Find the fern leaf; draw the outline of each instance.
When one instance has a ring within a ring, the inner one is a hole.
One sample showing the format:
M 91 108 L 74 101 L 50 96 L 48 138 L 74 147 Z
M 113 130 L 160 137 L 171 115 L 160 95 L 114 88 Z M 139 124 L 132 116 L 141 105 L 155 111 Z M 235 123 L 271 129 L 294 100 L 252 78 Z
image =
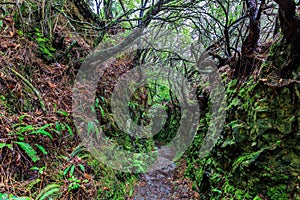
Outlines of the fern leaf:
M 45 148 L 41 145 L 37 144 L 34 145 L 45 155 L 49 154 L 48 153 Z
M 23 149 L 26 153 L 31 159 L 34 163 L 35 162 L 41 159 L 37 156 L 37 153 L 32 147 L 30 144 L 23 142 L 14 142 L 19 145 L 21 149 Z
M 57 184 L 50 184 L 46 186 L 38 195 L 36 199 L 37 200 L 43 200 L 47 198 L 48 197 L 52 196 L 54 194 L 58 194 L 60 191 L 60 186 Z

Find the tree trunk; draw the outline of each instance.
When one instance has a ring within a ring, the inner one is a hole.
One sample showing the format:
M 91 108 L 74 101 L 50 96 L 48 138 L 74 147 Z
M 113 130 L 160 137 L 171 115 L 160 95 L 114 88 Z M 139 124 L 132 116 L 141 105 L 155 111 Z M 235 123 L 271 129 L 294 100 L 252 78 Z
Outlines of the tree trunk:
M 300 33 L 300 20 L 295 14 L 296 6 L 294 0 L 274 0 L 279 6 L 279 17 L 281 30 L 283 35 L 286 40 L 288 46 L 287 50 L 288 55 L 288 59 L 284 66 L 282 66 L 282 69 L 291 67 L 295 64 L 299 63 L 300 59 L 299 60 L 300 39 L 299 41 Z

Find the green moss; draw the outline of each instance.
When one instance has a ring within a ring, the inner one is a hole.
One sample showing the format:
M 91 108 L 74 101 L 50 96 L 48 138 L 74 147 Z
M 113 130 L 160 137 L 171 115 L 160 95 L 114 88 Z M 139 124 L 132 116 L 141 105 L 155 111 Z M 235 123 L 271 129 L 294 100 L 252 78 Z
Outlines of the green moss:
M 4 95 L 0 95 L 0 105 L 5 106 L 3 107 L 7 107 L 7 105 L 6 96 Z
M 267 193 L 271 200 L 279 200 L 277 199 L 283 200 L 287 200 L 289 199 L 289 195 L 287 193 L 286 195 L 287 187 L 286 185 L 280 185 L 278 186 L 269 188 Z
M 212 199 L 293 199 L 299 194 L 293 191 L 299 186 L 300 162 L 299 146 L 300 138 L 300 94 L 298 86 L 292 85 L 281 87 L 270 87 L 261 81 L 255 81 L 251 78 L 237 90 L 237 80 L 233 80 L 228 83 L 226 88 L 227 104 L 227 124 L 224 128 L 223 136 L 219 141 L 207 159 L 199 161 L 195 158 L 189 157 L 193 162 L 188 162 L 187 175 L 194 180 L 200 189 L 199 193 L 209 190 L 207 198 Z M 261 76 L 276 82 L 280 80 L 280 67 L 286 63 L 287 53 L 285 42 L 280 38 L 272 47 L 266 62 L 260 66 Z M 297 78 L 299 69 L 295 69 L 294 78 Z M 201 147 L 201 139 L 196 143 Z M 208 130 L 203 127 L 202 130 Z M 209 124 L 209 120 L 205 124 Z M 192 150 L 196 150 L 195 146 Z M 195 155 L 191 153 L 188 155 Z
M 34 34 L 35 40 L 37 43 L 39 52 L 44 59 L 48 61 L 50 61 L 54 60 L 54 55 L 56 51 L 56 49 L 52 47 L 52 43 L 51 43 L 50 39 L 47 38 L 43 36 L 43 35 L 38 28 L 35 28 L 35 32 Z
M 96 176 L 94 179 L 99 182 L 98 189 L 97 199 L 101 200 L 118 199 L 124 199 L 128 198 L 133 194 L 134 190 L 134 184 L 137 180 L 137 179 L 136 175 L 128 173 L 121 172 L 104 165 L 98 161 L 94 159 L 89 160 L 89 164 L 92 168 L 94 171 Z

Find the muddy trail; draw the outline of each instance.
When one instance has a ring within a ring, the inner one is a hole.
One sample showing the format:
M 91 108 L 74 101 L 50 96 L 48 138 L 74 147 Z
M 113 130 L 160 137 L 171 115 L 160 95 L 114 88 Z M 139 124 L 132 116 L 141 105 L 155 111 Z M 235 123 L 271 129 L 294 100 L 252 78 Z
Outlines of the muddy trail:
M 185 162 L 181 162 L 181 163 L 177 165 L 174 163 L 170 165 L 159 170 L 154 171 L 146 173 L 141 175 L 137 184 L 135 188 L 135 191 L 132 197 L 127 200 L 177 200 L 181 199 L 192 200 L 199 199 L 199 194 L 192 190 L 192 182 L 188 179 L 183 177 L 184 170 L 185 166 Z

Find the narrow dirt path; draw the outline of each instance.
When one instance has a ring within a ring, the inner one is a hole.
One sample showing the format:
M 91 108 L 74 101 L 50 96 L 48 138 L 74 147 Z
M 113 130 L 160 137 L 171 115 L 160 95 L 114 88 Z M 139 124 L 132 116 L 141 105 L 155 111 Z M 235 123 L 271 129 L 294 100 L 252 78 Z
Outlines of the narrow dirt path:
M 174 163 L 162 169 L 153 172 L 149 172 L 142 175 L 136 186 L 134 195 L 128 200 L 178 200 L 182 199 L 191 200 L 195 200 L 199 198 L 199 194 L 192 190 L 192 182 L 188 179 L 183 177 L 185 165 L 181 162 L 179 166 L 176 167 Z

